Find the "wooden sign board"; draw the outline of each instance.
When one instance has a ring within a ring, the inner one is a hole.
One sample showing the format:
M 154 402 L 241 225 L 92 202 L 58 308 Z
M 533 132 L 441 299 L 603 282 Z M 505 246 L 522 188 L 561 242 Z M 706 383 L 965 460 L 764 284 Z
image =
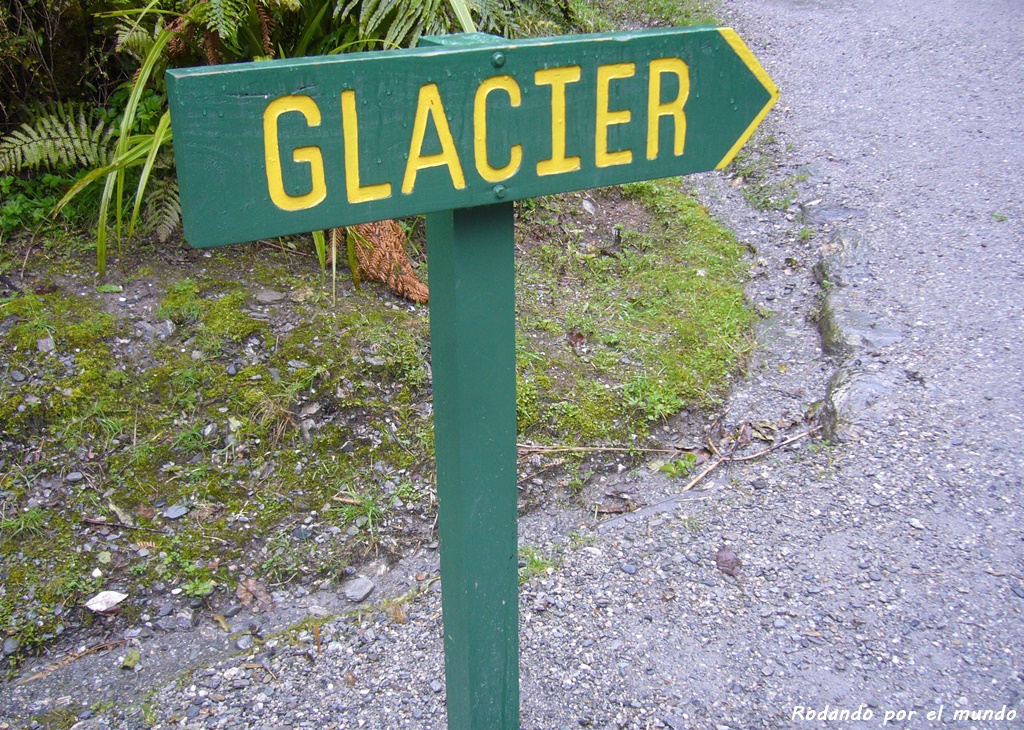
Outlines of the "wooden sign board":
M 662 30 L 514 41 L 474 33 L 441 47 L 172 70 L 167 75 L 186 238 L 192 246 L 206 247 L 365 222 L 721 168 L 729 162 L 778 97 L 774 84 L 731 28 Z

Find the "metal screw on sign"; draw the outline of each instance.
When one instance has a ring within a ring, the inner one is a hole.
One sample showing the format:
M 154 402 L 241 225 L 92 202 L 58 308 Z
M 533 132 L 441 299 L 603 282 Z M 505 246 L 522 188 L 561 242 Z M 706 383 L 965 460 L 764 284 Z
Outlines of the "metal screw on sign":
M 417 214 L 427 214 L 431 338 L 448 727 L 460 730 L 513 730 L 519 727 L 514 250 L 513 201 L 542 195 L 718 169 L 728 164 L 777 100 L 779 91 L 739 37 L 729 28 L 672 29 L 511 41 L 479 33 L 423 38 L 418 49 L 171 70 L 166 72 L 186 240 L 195 247 L 208 247 Z

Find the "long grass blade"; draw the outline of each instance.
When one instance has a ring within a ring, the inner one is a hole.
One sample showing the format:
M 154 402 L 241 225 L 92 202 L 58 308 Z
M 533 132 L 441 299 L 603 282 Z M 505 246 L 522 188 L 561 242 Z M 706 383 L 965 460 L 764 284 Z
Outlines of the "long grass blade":
M 465 0 L 449 0 L 450 3 L 462 28 L 464 33 L 471 33 L 476 32 L 476 28 Z
M 121 120 L 120 134 L 115 151 L 115 162 L 128 152 L 131 141 L 131 129 L 135 121 L 140 100 L 154 68 L 161 58 L 164 49 L 171 38 L 175 35 L 175 31 L 166 28 L 159 33 L 138 72 Z M 123 206 L 124 168 L 120 167 L 116 170 L 117 194 L 115 215 L 117 236 L 120 245 L 122 226 Z M 100 216 L 105 218 L 108 211 L 109 199 L 105 205 L 101 204 Z
M 144 192 L 148 183 L 151 172 L 161 147 L 165 141 L 171 138 L 170 121 L 169 111 L 165 111 L 161 117 L 156 130 L 153 135 L 149 150 L 139 180 L 132 214 L 128 228 L 127 239 L 131 240 L 140 212 Z
M 312 231 L 313 239 L 317 257 L 320 267 L 322 276 L 325 276 L 326 272 L 326 244 L 325 235 L 323 230 Z
M 309 45 L 313 38 L 319 31 L 321 21 L 332 0 L 325 0 L 319 10 L 310 22 L 305 27 L 293 52 L 293 57 L 298 57 L 305 56 Z
M 108 173 L 101 198 L 100 213 L 97 230 L 97 267 L 100 277 L 104 277 L 106 270 L 107 238 L 107 212 L 115 185 L 117 177 L 117 171 Z

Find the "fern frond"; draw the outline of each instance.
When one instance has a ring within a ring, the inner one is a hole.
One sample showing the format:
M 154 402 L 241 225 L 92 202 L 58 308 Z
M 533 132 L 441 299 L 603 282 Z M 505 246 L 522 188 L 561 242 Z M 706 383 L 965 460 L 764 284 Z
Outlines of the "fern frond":
M 151 178 L 147 187 L 146 196 L 146 202 L 143 219 L 146 226 L 154 231 L 161 242 L 165 242 L 179 226 L 181 219 L 181 207 L 178 187 L 176 177 L 167 178 Z
M 97 109 L 80 104 L 62 103 L 48 109 L 31 121 L 24 123 L 16 130 L 0 141 L 0 172 L 12 173 L 45 169 L 68 169 L 105 166 L 112 156 L 117 129 Z
M 153 43 L 153 37 L 146 28 L 142 27 L 138 22 L 126 19 L 120 19 L 117 24 L 115 34 L 115 47 L 118 52 L 126 53 L 139 62 L 144 59 Z
M 210 0 L 204 4 L 203 19 L 208 29 L 214 32 L 223 40 L 233 39 L 237 32 L 239 25 L 247 18 L 249 6 L 246 0 Z

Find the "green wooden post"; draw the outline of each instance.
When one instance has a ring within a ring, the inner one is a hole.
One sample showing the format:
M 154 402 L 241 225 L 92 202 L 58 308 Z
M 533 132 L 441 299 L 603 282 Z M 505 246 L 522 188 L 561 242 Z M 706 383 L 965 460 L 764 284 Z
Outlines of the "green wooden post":
M 449 730 L 519 730 L 516 415 L 513 204 L 507 203 L 429 214 L 427 218 L 427 241 L 431 291 L 430 312 L 434 410 L 448 724 Z

